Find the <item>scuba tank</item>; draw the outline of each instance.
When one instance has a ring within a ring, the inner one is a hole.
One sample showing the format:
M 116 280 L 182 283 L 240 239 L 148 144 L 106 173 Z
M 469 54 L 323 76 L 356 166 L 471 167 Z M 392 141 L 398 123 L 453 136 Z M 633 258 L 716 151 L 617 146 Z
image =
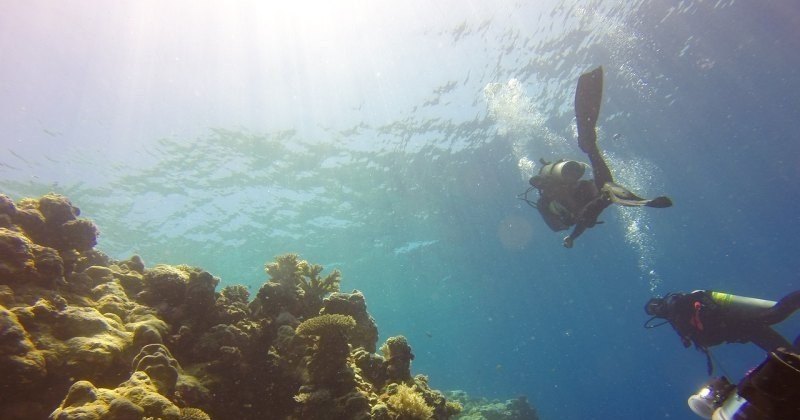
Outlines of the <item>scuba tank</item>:
M 524 194 L 528 203 L 539 211 L 549 228 L 556 232 L 568 229 L 575 224 L 574 215 L 564 204 L 557 200 L 565 194 L 573 194 L 572 190 L 579 184 L 580 178 L 584 175 L 587 165 L 581 162 L 561 159 L 555 162 L 550 162 L 540 159 L 542 165 L 538 174 L 530 178 L 529 182 L 532 186 Z M 534 188 L 539 189 L 540 198 L 534 203 L 527 200 L 527 193 Z M 592 185 L 589 181 L 583 181 Z M 558 190 L 559 194 L 555 194 Z
M 558 161 L 545 164 L 539 171 L 539 176 L 561 182 L 574 183 L 578 181 L 585 173 L 586 165 L 580 162 L 569 160 L 558 160 Z
M 729 294 L 720 292 L 712 291 L 711 294 L 712 300 L 720 306 L 720 308 L 740 317 L 758 316 L 764 311 L 774 306 L 778 302 L 766 300 Z

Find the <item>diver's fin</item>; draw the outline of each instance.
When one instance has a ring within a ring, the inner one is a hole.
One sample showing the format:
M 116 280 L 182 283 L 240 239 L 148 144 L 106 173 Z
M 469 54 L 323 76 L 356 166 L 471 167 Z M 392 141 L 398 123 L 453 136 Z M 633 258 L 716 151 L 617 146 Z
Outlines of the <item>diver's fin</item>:
M 582 74 L 579 78 L 576 91 L 575 102 L 575 110 L 577 125 L 579 147 L 587 154 L 595 147 L 596 139 L 595 125 L 597 121 L 602 100 L 603 80 L 603 70 L 601 66 L 589 72 Z
M 665 208 L 673 206 L 672 200 L 668 197 L 664 196 L 660 196 L 648 201 L 646 205 L 647 207 L 660 208 Z
M 663 208 L 672 206 L 672 201 L 668 197 L 663 196 L 652 199 L 646 199 L 638 196 L 624 187 L 612 182 L 607 182 L 603 187 L 604 194 L 613 202 L 624 206 L 637 207 L 641 207 L 643 206 L 657 208 Z

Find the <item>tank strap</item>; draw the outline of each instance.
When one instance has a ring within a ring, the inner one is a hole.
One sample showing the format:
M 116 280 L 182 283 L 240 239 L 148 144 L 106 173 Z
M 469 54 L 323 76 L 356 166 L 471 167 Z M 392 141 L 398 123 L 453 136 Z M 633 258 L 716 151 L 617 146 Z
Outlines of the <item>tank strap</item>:
M 693 305 L 694 307 L 694 312 L 692 317 L 690 320 L 691 325 L 698 331 L 703 331 L 704 327 L 702 322 L 700 318 L 700 311 L 703 305 L 699 301 L 695 301 Z

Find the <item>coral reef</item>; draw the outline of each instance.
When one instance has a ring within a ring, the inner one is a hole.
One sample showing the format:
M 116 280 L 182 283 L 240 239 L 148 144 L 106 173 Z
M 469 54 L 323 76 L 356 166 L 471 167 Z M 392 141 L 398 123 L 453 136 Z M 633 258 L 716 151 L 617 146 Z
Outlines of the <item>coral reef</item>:
M 462 413 L 458 418 L 461 420 L 539 420 L 539 416 L 535 410 L 528 402 L 524 396 L 504 401 L 492 400 L 471 397 L 462 391 L 451 391 L 447 393 L 448 403 L 452 402 L 456 402 L 462 405 Z
M 433 408 L 427 405 L 424 398 L 411 387 L 403 384 L 398 384 L 394 389 L 392 394 L 387 398 L 386 403 L 396 413 L 403 419 L 414 420 L 425 420 L 430 419 L 433 415 Z
M 3 373 L 0 377 L 0 393 L 7 395 L 12 388 L 19 387 L 26 387 L 39 381 L 46 376 L 45 359 L 41 352 L 35 348 L 28 333 L 20 323 L 15 314 L 0 304 L 0 369 Z
M 323 277 L 323 266 L 308 263 L 295 254 L 280 255 L 265 266 L 267 278 L 252 301 L 246 286 L 229 285 L 217 291 L 220 280 L 199 268 L 182 265 L 157 265 L 149 269 L 138 255 L 118 262 L 94 248 L 99 231 L 67 198 L 56 194 L 15 202 L 0 193 L 0 372 L 0 412 L 4 419 L 132 419 L 153 418 L 183 420 L 218 419 L 454 419 L 462 409 L 459 403 L 430 387 L 424 375 L 411 376 L 412 348 L 403 336 L 389 337 L 376 354 L 378 330 L 362 292 L 340 293 L 341 272 L 335 270 Z
M 350 340 L 354 347 L 362 347 L 369 352 L 375 352 L 378 339 L 378 330 L 374 320 L 367 311 L 365 297 L 360 291 L 355 290 L 351 293 L 343 293 L 335 292 L 331 294 L 323 300 L 320 314 L 334 314 L 349 315 L 356 321 L 356 325 L 350 333 Z
M 53 412 L 50 417 L 54 420 L 115 419 L 130 419 L 155 418 L 167 420 L 180 420 L 188 418 L 208 418 L 207 414 L 199 409 L 188 407 L 181 409 L 159 392 L 158 387 L 145 372 L 135 371 L 128 380 L 124 382 L 114 389 L 97 388 L 94 384 L 88 381 L 78 381 L 72 385 L 63 401 Z
M 341 276 L 339 272 L 335 270 L 324 278 L 320 277 L 323 267 L 300 259 L 297 254 L 287 254 L 276 257 L 276 262 L 265 265 L 265 270 L 271 278 L 260 289 L 255 300 L 250 304 L 254 315 L 275 316 L 284 311 L 302 317 L 309 317 L 317 315 L 322 305 L 323 298 L 329 293 L 338 292 Z
M 410 369 L 411 362 L 414 358 L 411 348 L 404 336 L 397 336 L 388 338 L 381 348 L 381 350 L 387 362 L 387 368 L 386 373 L 390 382 L 402 382 L 410 380 L 411 376 Z

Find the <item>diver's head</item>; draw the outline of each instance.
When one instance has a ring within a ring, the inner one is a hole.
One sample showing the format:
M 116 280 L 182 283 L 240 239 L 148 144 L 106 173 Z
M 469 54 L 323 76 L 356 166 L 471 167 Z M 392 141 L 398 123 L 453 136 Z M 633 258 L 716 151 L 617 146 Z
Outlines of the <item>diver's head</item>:
M 645 304 L 645 312 L 649 315 L 655 317 L 669 319 L 671 318 L 676 309 L 676 305 L 678 302 L 680 297 L 685 295 L 682 293 L 669 293 L 662 298 L 652 298 Z
M 663 318 L 669 318 L 669 304 L 668 299 L 662 298 L 651 298 L 646 304 L 644 309 L 647 314 L 654 317 Z
M 673 321 L 673 317 L 677 299 L 680 294 L 670 293 L 662 298 L 653 298 L 649 299 L 644 308 L 645 312 L 652 317 L 646 321 L 644 325 L 645 328 L 652 328 L 660 326 Z M 659 323 L 653 323 L 658 318 L 664 319 L 664 321 Z

